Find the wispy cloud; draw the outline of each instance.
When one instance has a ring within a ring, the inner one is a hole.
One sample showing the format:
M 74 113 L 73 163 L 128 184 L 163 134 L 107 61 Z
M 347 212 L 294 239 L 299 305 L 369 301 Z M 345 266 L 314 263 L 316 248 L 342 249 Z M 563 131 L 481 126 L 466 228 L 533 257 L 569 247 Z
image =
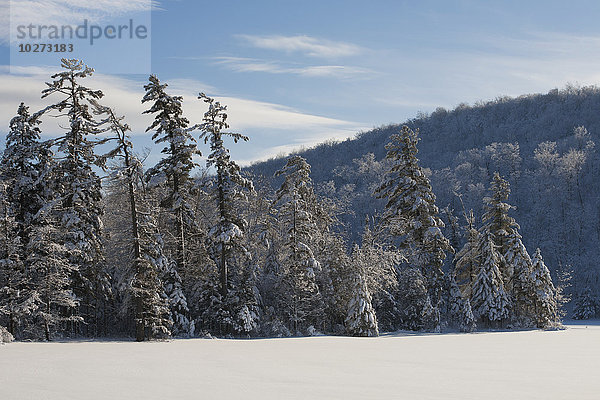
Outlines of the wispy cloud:
M 230 129 L 249 135 L 252 141 L 232 146 L 232 155 L 244 164 L 276 155 L 303 146 L 310 146 L 328 139 L 341 139 L 353 136 L 358 131 L 364 127 L 359 123 L 316 115 L 282 105 L 232 96 L 213 95 L 219 92 L 216 88 L 194 79 L 176 79 L 167 81 L 169 93 L 183 96 L 186 116 L 192 123 L 200 122 L 206 109 L 205 104 L 196 98 L 201 90 L 213 96 L 228 106 Z M 157 162 L 160 157 L 159 149 L 152 144 L 149 134 L 144 133 L 146 128 L 151 123 L 153 116 L 141 113 L 148 108 L 148 104 L 141 104 L 144 81 L 99 74 L 94 74 L 86 85 L 95 89 L 100 89 L 106 94 L 101 102 L 114 108 L 117 115 L 124 115 L 132 130 L 134 144 L 139 152 L 146 147 L 153 148 L 148 159 L 149 164 Z M 45 87 L 44 82 L 49 81 L 49 72 L 46 68 L 22 69 L 20 75 L 8 74 L 8 66 L 0 66 L 0 80 L 3 84 L 0 88 L 0 132 L 6 132 L 10 120 L 15 114 L 19 103 L 23 101 L 34 110 L 42 109 L 51 101 L 60 99 L 40 99 L 41 90 Z M 57 118 L 43 118 L 42 130 L 46 136 L 53 136 L 65 131 L 58 124 Z
M 235 72 L 259 72 L 277 74 L 292 74 L 309 77 L 329 77 L 344 78 L 355 77 L 360 75 L 373 74 L 374 72 L 368 69 L 364 68 L 340 65 L 293 66 L 287 66 L 278 62 L 258 60 L 258 59 L 235 57 L 213 57 L 215 64 L 222 65 Z
M 270 36 L 240 35 L 234 35 L 238 38 L 252 46 L 257 48 L 280 51 L 291 53 L 301 53 L 310 57 L 327 58 L 335 58 L 353 56 L 357 55 L 363 52 L 362 48 L 354 44 L 343 42 L 339 42 L 316 38 L 304 35 L 296 36 L 282 36 L 278 35 Z
M 0 0 L 0 43 L 10 43 L 10 24 L 14 26 L 23 24 L 64 25 L 80 24 L 85 19 L 97 23 L 109 18 L 118 16 L 128 13 L 147 11 L 160 8 L 160 2 L 153 0 L 34 0 Z

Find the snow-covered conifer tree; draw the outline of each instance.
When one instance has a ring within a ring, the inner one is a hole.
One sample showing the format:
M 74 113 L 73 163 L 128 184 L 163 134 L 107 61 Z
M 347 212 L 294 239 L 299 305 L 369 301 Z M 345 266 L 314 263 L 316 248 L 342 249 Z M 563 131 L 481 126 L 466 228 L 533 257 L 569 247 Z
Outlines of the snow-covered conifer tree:
M 200 126 L 201 133 L 200 138 L 210 143 L 211 152 L 207 159 L 207 167 L 214 167 L 216 171 L 213 196 L 217 210 L 217 220 L 208 232 L 209 252 L 219 271 L 221 300 L 229 310 L 222 310 L 230 315 L 231 327 L 227 327 L 225 321 L 221 321 L 222 329 L 229 332 L 233 325 L 242 329 L 256 326 L 256 321 L 249 322 L 250 317 L 259 317 L 255 309 L 257 301 L 253 296 L 253 289 L 245 285 L 255 286 L 247 279 L 253 275 L 244 269 L 254 265 L 248 261 L 250 254 L 244 246 L 244 233 L 247 223 L 240 210 L 246 209 L 247 193 L 252 193 L 254 189 L 252 182 L 242 176 L 240 168 L 231 158 L 228 150 L 224 145 L 224 137 L 231 137 L 236 144 L 239 140 L 247 141 L 248 137 L 238 133 L 226 132 L 228 128 L 226 106 L 201 92 L 199 98 L 208 104 L 209 110 L 204 114 L 203 122 Z M 243 300 L 250 304 L 233 304 Z M 231 289 L 241 293 L 229 293 Z M 241 309 L 237 313 L 232 309 Z M 242 317 L 242 321 L 237 321 L 238 317 Z
M 519 230 L 519 226 L 512 217 L 508 215 L 509 211 L 515 207 L 506 202 L 510 193 L 510 184 L 505 180 L 496 172 L 493 177 L 491 185 L 491 197 L 484 197 L 485 211 L 483 218 L 484 225 L 482 229 L 491 233 L 493 240 L 502 256 L 499 260 L 499 267 L 505 288 L 508 293 L 512 292 L 513 272 L 513 265 L 506 261 L 503 257 L 508 253 L 509 243 L 509 237 Z
M 11 232 L 10 246 L 5 252 L 8 256 L 1 261 L 4 267 L 9 268 L 8 283 L 4 291 L 10 302 L 0 307 L 9 311 L 9 327 L 14 331 L 16 317 L 20 330 L 16 333 L 19 337 L 50 340 L 51 334 L 62 321 L 80 321 L 74 310 L 78 303 L 70 288 L 72 277 L 77 268 L 67 260 L 68 250 L 62 243 L 61 222 L 57 215 L 59 198 L 56 189 L 56 168 L 49 142 L 40 143 L 39 113 L 30 115 L 27 107 L 22 102 L 16 117 L 11 120 L 5 151 L 1 163 L 2 176 L 6 191 L 3 204 L 5 233 Z
M 345 324 L 347 333 L 352 336 L 378 336 L 379 333 L 376 314 L 372 304 L 372 298 L 367 286 L 367 282 L 364 276 L 365 268 L 361 265 L 364 261 L 360 255 L 360 248 L 356 245 L 354 246 L 352 261 L 356 270 L 352 287 L 352 295 L 349 302 Z
M 387 199 L 382 222 L 388 226 L 391 234 L 398 237 L 401 241 L 400 246 L 404 248 L 410 248 L 412 252 L 411 262 L 422 271 L 434 307 L 438 307 L 441 300 L 443 288 L 443 274 L 442 267 L 446 256 L 445 251 L 453 251 L 448 241 L 440 231 L 444 225 L 438 214 L 438 208 L 435 204 L 435 198 L 429 181 L 418 161 L 417 155 L 418 131 L 413 131 L 408 126 L 403 126 L 400 133 L 391 136 L 391 142 L 386 146 L 387 152 L 386 158 L 392 163 L 391 169 L 387 173 L 384 183 L 375 192 L 376 197 Z
M 29 114 L 29 108 L 22 102 L 17 110 L 17 116 L 10 121 L 9 132 L 6 139 L 6 144 L 1 163 L 2 177 L 7 189 L 6 197 L 15 219 L 17 231 L 15 232 L 23 246 L 26 246 L 29 241 L 28 237 L 31 220 L 41 207 L 39 196 L 39 180 L 41 175 L 40 166 L 40 151 L 42 146 L 39 142 L 41 132 L 39 126 L 39 114 Z M 21 258 L 25 255 L 21 246 Z
M 502 258 L 490 232 L 484 232 L 479 245 L 479 252 L 481 255 L 481 263 L 472 287 L 471 301 L 471 305 L 473 309 L 473 314 L 488 326 L 500 324 L 510 316 L 510 301 L 508 295 L 505 290 L 499 267 Z
M 34 293 L 35 307 L 31 309 L 32 323 L 28 328 L 29 337 L 43 338 L 47 341 L 51 340 L 55 332 L 59 330 L 63 322 L 83 322 L 82 318 L 75 313 L 79 302 L 71 288 L 71 278 L 76 271 L 77 265 L 70 262 L 68 248 L 61 241 L 61 224 L 57 221 L 55 206 L 49 206 L 40 211 L 36 216 L 30 235 L 31 239 L 27 248 L 28 255 L 27 260 L 29 276 L 34 283 L 31 288 Z
M 188 268 L 187 261 L 189 257 L 186 246 L 191 235 L 198 230 L 193 209 L 189 202 L 189 195 L 192 183 L 190 177 L 190 171 L 196 166 L 193 157 L 201 155 L 190 132 L 198 127 L 189 125 L 189 121 L 183 116 L 182 101 L 182 96 L 171 96 L 165 92 L 167 85 L 161 84 L 157 76 L 151 75 L 148 84 L 143 87 L 146 91 L 141 103 L 152 102 L 151 107 L 143 113 L 155 114 L 155 119 L 145 131 L 154 131 L 152 138 L 156 144 L 165 143 L 162 153 L 167 156 L 146 172 L 149 178 L 160 175 L 165 176 L 168 187 L 168 194 L 161 202 L 161 206 L 170 211 L 174 228 L 173 234 L 175 245 L 175 262 L 166 262 L 161 278 L 165 286 L 166 293 L 169 298 L 170 306 L 174 324 L 172 334 L 177 335 L 190 335 L 193 327 L 189 319 L 189 310 L 186 296 L 183 291 L 181 273 L 186 272 Z
M 277 191 L 274 203 L 277 209 L 277 217 L 281 225 L 285 241 L 280 252 L 281 262 L 279 290 L 282 311 L 292 331 L 298 333 L 318 324 L 323 312 L 323 300 L 316 281 L 316 274 L 321 265 L 313 253 L 314 243 L 314 238 L 317 233 L 317 228 L 314 218 L 316 200 L 310 175 L 310 166 L 305 159 L 299 156 L 291 156 L 285 166 L 275 176 L 283 176 L 284 180 L 281 186 Z
M 507 252 L 504 256 L 505 261 L 513 272 L 511 288 L 512 310 L 512 316 L 515 322 L 523 326 L 528 326 L 536 323 L 536 317 L 533 315 L 535 302 L 535 291 L 532 272 L 533 264 L 530 256 L 521 240 L 521 236 L 517 230 L 513 228 L 506 237 L 507 245 Z
M 353 283 L 353 271 L 356 267 L 347 253 L 345 240 L 342 236 L 332 230 L 326 230 L 320 229 L 316 246 L 315 257 L 319 260 L 321 267 L 316 273 L 316 280 L 322 297 L 325 304 L 325 315 L 322 322 L 318 328 L 324 332 L 342 333 L 342 330 L 347 313 L 348 302 Z
M 537 326 L 541 328 L 555 327 L 560 323 L 556 292 L 551 278 L 550 273 L 543 260 L 540 249 L 537 248 L 532 260 L 531 280 L 534 291 L 534 307 Z
M 0 240 L 1 245 L 0 254 L 0 315 L 6 324 L 8 331 L 11 335 L 19 337 L 21 332 L 20 326 L 23 325 L 25 317 L 29 314 L 31 307 L 29 281 L 22 256 L 22 246 L 16 233 L 18 229 L 10 204 L 7 200 L 7 185 L 3 183 L 0 186 L 0 222 L 2 230 Z
M 168 186 L 168 193 L 166 198 L 161 201 L 161 205 L 172 213 L 175 229 L 173 233 L 176 243 L 176 268 L 180 271 L 184 271 L 187 258 L 186 253 L 186 239 L 193 231 L 195 227 L 195 220 L 193 211 L 188 198 L 191 183 L 190 172 L 196 165 L 193 157 L 202 155 L 197 148 L 191 132 L 198 127 L 189 125 L 189 120 L 183 116 L 182 103 L 184 99 L 180 96 L 172 96 L 164 92 L 168 84 L 161 84 L 157 76 L 151 75 L 148 84 L 143 87 L 146 91 L 141 103 L 152 102 L 151 107 L 143 113 L 148 114 L 155 114 L 155 119 L 145 131 L 154 131 L 152 138 L 156 144 L 164 143 L 165 147 L 160 151 L 167 156 L 147 171 L 148 178 L 162 174 L 166 178 Z
M 0 170 L 2 185 L 0 204 L 2 208 L 2 251 L 0 255 L 0 291 L 0 314 L 5 314 L 8 319 L 7 325 L 10 332 L 18 337 L 23 332 L 17 332 L 17 326 L 26 324 L 25 318 L 35 307 L 35 284 L 28 272 L 27 257 L 27 247 L 30 241 L 32 220 L 43 204 L 40 194 L 40 179 L 42 175 L 40 157 L 42 147 L 40 143 L 39 114 L 30 115 L 28 106 L 21 102 L 15 117 L 11 119 L 4 152 L 0 164 Z
M 64 70 L 51 76 L 52 80 L 42 92 L 42 99 L 57 95 L 59 100 L 48 108 L 68 117 L 68 124 L 64 135 L 53 141 L 58 147 L 58 169 L 60 176 L 57 180 L 62 200 L 61 213 L 61 220 L 64 225 L 64 245 L 69 251 L 69 261 L 74 264 L 73 289 L 80 302 L 80 314 L 85 318 L 86 324 L 79 324 L 80 332 L 97 335 L 105 312 L 104 308 L 111 295 L 111 287 L 108 276 L 105 271 L 101 216 L 103 212 L 101 204 L 102 195 L 100 179 L 93 169 L 93 165 L 102 165 L 106 158 L 95 155 L 94 148 L 105 141 L 101 139 L 93 139 L 94 135 L 101 133 L 100 123 L 93 116 L 90 110 L 90 102 L 98 100 L 103 97 L 103 92 L 84 87 L 79 81 L 92 75 L 93 69 L 74 59 L 62 59 L 61 64 Z
M 61 219 L 62 211 L 61 193 L 56 190 L 57 174 L 62 174 L 59 166 L 55 161 L 49 143 L 40 143 L 38 157 L 40 174 L 37 181 L 37 189 L 36 197 L 42 206 L 30 221 L 30 227 L 29 240 L 26 247 L 26 263 L 35 305 L 31 311 L 32 323 L 29 329 L 29 337 L 42 338 L 48 341 L 52 339 L 53 335 L 63 329 L 64 323 L 81 323 L 84 319 L 76 313 L 79 302 L 72 289 L 72 278 L 77 272 L 78 265 L 71 262 L 69 249 L 64 243 L 64 234 L 65 226 Z
M 454 268 L 455 280 L 461 289 L 463 296 L 467 299 L 471 298 L 472 285 L 475 279 L 481 260 L 480 254 L 478 252 L 479 233 L 475 226 L 475 219 L 473 215 L 473 210 L 470 210 L 469 214 L 465 215 L 467 222 L 466 237 L 467 241 L 461 250 L 455 255 L 455 264 Z

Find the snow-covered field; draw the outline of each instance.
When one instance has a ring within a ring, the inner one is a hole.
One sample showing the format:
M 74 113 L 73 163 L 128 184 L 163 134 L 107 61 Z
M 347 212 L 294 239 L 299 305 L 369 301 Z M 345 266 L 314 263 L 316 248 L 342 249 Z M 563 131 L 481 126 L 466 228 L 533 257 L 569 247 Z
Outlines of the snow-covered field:
M 545 332 L 541 331 L 427 335 L 396 334 L 373 338 L 324 337 L 246 340 L 198 339 L 143 343 L 109 341 L 46 343 L 13 343 L 0 347 L 0 399 L 12 400 L 23 399 L 65 400 L 70 399 L 160 399 L 164 400 L 189 399 L 484 399 L 600 399 L 600 325 L 568 325 L 568 330 Z

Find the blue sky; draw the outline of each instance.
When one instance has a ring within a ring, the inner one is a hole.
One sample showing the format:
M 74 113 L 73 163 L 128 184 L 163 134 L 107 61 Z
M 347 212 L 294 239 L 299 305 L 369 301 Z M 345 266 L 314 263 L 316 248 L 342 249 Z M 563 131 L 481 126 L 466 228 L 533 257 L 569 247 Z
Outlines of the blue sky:
M 350 137 L 359 131 L 389 123 L 398 123 L 415 116 L 418 111 L 431 112 L 437 107 L 453 108 L 461 102 L 472 103 L 505 95 L 514 96 L 527 93 L 542 92 L 571 83 L 586 85 L 600 81 L 600 28 L 597 21 L 600 16 L 600 4 L 594 1 L 416 1 L 218 1 L 156 1 L 152 16 L 152 72 L 170 85 L 171 94 L 183 94 L 186 114 L 192 122 L 200 122 L 204 105 L 194 97 L 202 90 L 228 104 L 232 128 L 251 137 L 250 143 L 232 145 L 233 157 L 245 163 L 330 139 Z M 142 133 L 150 118 L 139 115 L 145 107 L 139 103 L 146 75 L 109 75 L 99 69 L 89 85 L 106 91 L 106 102 L 126 117 L 132 127 L 136 146 L 151 147 L 149 135 Z M 6 127 L 19 102 L 23 99 L 34 107 L 44 106 L 38 95 L 53 68 L 26 69 L 17 75 L 8 73 L 9 55 L 5 20 L 0 33 L 5 38 L 0 49 L 0 114 L 1 125 Z M 20 0 L 20 4 L 31 4 L 32 14 L 44 3 L 48 17 L 53 15 L 59 19 L 75 7 L 84 15 L 91 2 L 80 0 L 46 1 Z M 104 9 L 122 16 L 143 9 L 148 0 L 95 0 L 92 12 L 97 16 Z M 154 149 L 149 161 L 156 161 L 160 154 Z M 108 60 L 111 56 L 109 48 L 101 50 Z M 6 12 L 7 2 L 0 6 Z M 49 121 L 46 131 L 52 133 Z

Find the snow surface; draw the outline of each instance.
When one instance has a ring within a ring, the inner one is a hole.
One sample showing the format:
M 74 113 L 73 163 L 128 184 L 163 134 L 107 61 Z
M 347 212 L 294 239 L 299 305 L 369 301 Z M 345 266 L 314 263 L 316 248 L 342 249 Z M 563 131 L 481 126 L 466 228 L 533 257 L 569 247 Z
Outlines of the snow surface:
M 163 342 L 76 341 L 55 343 L 14 343 L 0 346 L 0 399 L 128 399 L 366 399 L 591 399 L 600 399 L 600 324 L 570 324 L 565 331 L 494 332 L 467 334 L 402 334 L 386 335 L 376 338 L 322 337 L 247 340 L 203 339 L 185 339 Z

